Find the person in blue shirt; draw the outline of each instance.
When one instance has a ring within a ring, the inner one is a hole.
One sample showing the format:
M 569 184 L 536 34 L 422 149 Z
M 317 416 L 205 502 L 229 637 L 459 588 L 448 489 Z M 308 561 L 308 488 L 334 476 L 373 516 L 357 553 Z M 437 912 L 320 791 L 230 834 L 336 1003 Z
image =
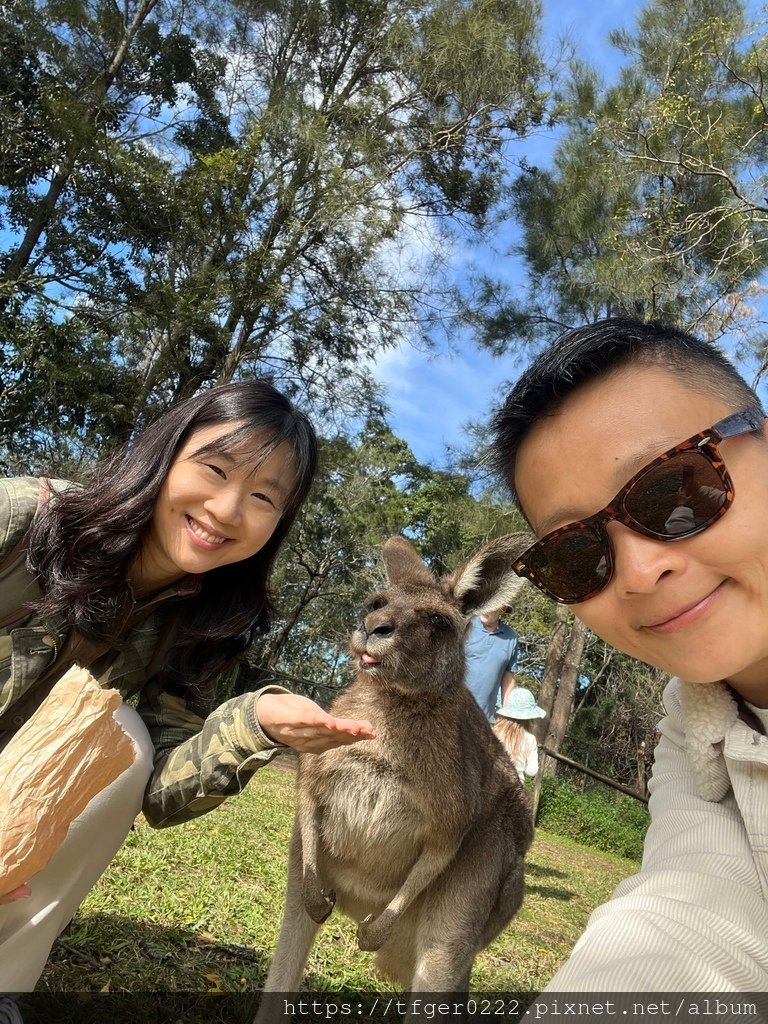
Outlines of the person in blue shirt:
M 505 702 L 515 685 L 514 673 L 517 663 L 518 636 L 515 631 L 500 619 L 505 610 L 501 608 L 477 616 L 472 621 L 466 644 L 467 668 L 466 684 L 491 723 L 495 720 L 496 708 Z

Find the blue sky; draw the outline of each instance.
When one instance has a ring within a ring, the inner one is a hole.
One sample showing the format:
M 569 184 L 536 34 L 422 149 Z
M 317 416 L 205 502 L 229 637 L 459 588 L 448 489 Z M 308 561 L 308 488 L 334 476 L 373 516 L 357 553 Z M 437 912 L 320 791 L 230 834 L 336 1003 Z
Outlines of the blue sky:
M 496 358 L 476 348 L 468 340 L 452 354 L 431 355 L 407 345 L 386 353 L 376 361 L 375 376 L 386 389 L 386 397 L 391 410 L 390 422 L 395 432 L 409 443 L 417 458 L 438 467 L 445 463 L 445 447 L 461 444 L 463 439 L 462 427 L 468 421 L 484 420 L 506 391 L 505 384 L 514 380 L 524 367 L 509 357 Z M 557 39 L 567 35 L 577 54 L 599 68 L 606 80 L 612 82 L 623 56 L 608 43 L 608 33 L 614 29 L 631 27 L 643 5 L 639 0 L 605 0 L 601 3 L 585 5 L 566 0 L 544 0 L 543 34 L 545 50 L 557 51 Z M 553 132 L 515 143 L 515 155 L 526 155 L 530 163 L 545 164 L 557 141 Z M 503 265 L 507 279 L 513 285 L 522 285 L 522 276 L 512 256 L 496 256 L 496 271 Z M 476 256 L 482 260 L 493 258 L 492 254 L 477 252 Z M 460 259 L 465 260 L 473 254 L 460 253 Z

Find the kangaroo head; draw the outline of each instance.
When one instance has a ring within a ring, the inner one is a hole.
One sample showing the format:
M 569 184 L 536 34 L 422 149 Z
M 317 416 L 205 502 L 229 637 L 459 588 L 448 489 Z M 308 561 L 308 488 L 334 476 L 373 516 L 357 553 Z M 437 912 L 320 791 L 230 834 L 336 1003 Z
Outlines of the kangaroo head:
M 509 605 L 526 582 L 513 572 L 511 565 L 534 540 L 528 533 L 516 533 L 497 538 L 480 549 L 460 568 L 441 580 L 433 575 L 414 548 L 404 537 L 391 537 L 382 548 L 389 586 L 375 592 L 368 598 L 361 622 L 352 635 L 351 648 L 359 671 L 384 686 L 413 693 L 458 686 L 463 682 L 465 667 L 464 641 L 471 616 Z

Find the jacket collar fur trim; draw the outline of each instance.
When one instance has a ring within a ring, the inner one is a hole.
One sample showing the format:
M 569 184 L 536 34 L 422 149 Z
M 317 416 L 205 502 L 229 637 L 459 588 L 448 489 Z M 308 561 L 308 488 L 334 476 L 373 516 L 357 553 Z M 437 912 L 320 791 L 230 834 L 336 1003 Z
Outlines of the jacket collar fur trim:
M 723 754 L 723 739 L 739 717 L 739 707 L 729 687 L 725 683 L 699 684 L 680 681 L 680 695 L 685 725 L 686 745 L 693 769 L 698 793 L 704 800 L 721 801 L 732 786 Z

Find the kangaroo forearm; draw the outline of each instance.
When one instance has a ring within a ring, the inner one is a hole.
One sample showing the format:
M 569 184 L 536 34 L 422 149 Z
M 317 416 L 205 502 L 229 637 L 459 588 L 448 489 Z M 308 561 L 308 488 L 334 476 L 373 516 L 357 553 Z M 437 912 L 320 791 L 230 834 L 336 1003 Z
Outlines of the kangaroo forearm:
M 396 915 L 405 910 L 454 858 L 458 849 L 458 845 L 452 845 L 447 848 L 428 847 L 424 850 L 406 878 L 404 883 L 387 906 L 386 910 Z

